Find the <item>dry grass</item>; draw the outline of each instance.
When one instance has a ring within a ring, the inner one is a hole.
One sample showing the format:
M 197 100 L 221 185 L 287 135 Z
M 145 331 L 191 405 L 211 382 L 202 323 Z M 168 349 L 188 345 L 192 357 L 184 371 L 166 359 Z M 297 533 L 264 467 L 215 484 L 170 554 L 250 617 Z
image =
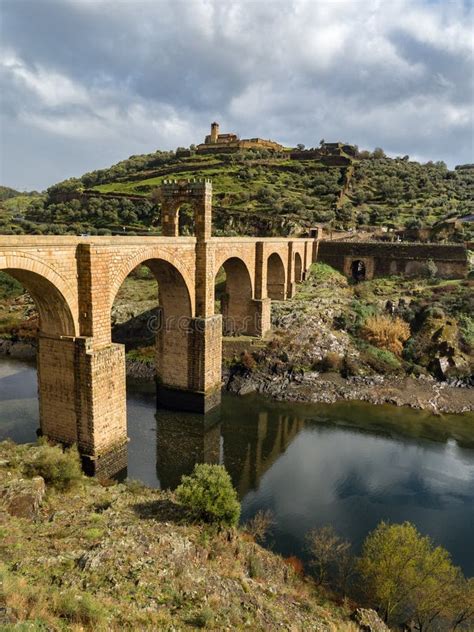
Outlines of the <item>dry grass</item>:
M 410 336 L 410 328 L 408 324 L 400 318 L 392 318 L 388 316 L 372 316 L 367 318 L 360 332 L 361 337 L 373 345 L 381 349 L 387 350 L 399 356 L 401 355 L 404 344 Z

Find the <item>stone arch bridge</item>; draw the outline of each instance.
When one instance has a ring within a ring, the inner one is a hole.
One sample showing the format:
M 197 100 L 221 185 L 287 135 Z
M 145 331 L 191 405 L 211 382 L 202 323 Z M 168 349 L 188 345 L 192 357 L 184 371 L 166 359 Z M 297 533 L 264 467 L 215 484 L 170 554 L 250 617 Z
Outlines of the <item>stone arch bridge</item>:
M 115 296 L 126 277 L 137 265 L 146 264 L 159 282 L 159 316 L 156 324 L 156 364 L 159 402 L 169 407 L 206 412 L 220 402 L 222 333 L 262 336 L 270 329 L 270 303 L 272 299 L 284 300 L 294 294 L 296 283 L 303 279 L 312 262 L 315 240 L 307 238 L 216 238 L 211 236 L 212 184 L 206 182 L 167 182 L 162 187 L 162 237 L 0 236 L 0 269 L 20 281 L 36 302 L 40 322 L 37 360 L 41 433 L 64 444 L 76 443 L 91 471 L 97 471 L 127 442 L 124 346 L 111 342 L 111 311 Z M 184 203 L 191 203 L 194 210 L 195 237 L 178 236 L 179 208 Z M 221 315 L 215 313 L 215 278 L 222 265 L 226 273 L 226 286 Z

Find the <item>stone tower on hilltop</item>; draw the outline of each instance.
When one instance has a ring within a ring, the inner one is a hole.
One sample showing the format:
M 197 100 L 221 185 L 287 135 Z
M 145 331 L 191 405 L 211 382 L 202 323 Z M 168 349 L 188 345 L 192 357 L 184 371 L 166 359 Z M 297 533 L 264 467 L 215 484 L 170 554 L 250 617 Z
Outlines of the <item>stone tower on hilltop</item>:
M 219 130 L 219 125 L 217 122 L 213 122 L 211 125 L 210 143 L 214 143 L 213 144 L 218 142 Z

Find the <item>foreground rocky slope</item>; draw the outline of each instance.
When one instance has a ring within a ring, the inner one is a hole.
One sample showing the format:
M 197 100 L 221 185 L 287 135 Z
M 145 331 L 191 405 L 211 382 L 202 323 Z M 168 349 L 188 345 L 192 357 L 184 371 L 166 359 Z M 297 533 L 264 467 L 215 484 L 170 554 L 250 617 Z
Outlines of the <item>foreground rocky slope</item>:
M 137 483 L 101 485 L 95 480 L 81 477 L 69 491 L 60 491 L 51 485 L 45 486 L 42 477 L 27 478 L 25 464 L 34 461 L 40 448 L 3 442 L 0 446 L 0 629 L 63 630 L 182 630 L 202 628 L 210 630 L 276 630 L 336 632 L 356 632 L 362 628 L 349 620 L 348 610 L 337 606 L 308 580 L 303 580 L 287 562 L 257 545 L 249 535 L 235 530 L 221 530 L 192 522 L 171 493 L 148 489 Z M 388 630 L 372 612 L 364 616 L 375 621 L 368 630 Z

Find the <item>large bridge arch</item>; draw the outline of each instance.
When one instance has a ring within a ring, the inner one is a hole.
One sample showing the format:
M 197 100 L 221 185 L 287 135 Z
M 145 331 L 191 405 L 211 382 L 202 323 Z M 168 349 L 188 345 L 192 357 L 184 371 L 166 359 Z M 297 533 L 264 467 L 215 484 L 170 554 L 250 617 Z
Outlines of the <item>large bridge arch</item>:
M 20 282 L 32 297 L 39 314 L 39 330 L 37 352 L 38 393 L 39 405 L 39 420 L 41 432 L 54 439 L 69 444 L 81 442 L 80 429 L 77 422 L 76 405 L 80 381 L 76 373 L 75 360 L 75 338 L 79 333 L 77 317 L 77 295 L 61 275 L 49 265 L 34 256 L 15 255 L 0 256 L 0 270 L 8 274 Z
M 46 334 L 57 336 L 74 336 L 79 333 L 77 318 L 77 299 L 73 290 L 67 281 L 50 266 L 38 259 L 31 256 L 14 256 L 0 257 L 0 270 L 8 274 L 20 282 L 28 291 L 33 299 L 38 310 L 40 323 L 40 332 Z
M 192 294 L 184 277 L 178 268 L 176 260 L 172 263 L 161 256 L 143 259 L 143 254 L 127 261 L 126 271 L 130 266 L 131 262 L 148 267 L 157 280 L 158 288 L 158 312 L 156 318 L 151 318 L 146 325 L 152 334 L 156 335 L 156 348 L 155 361 L 159 401 L 166 403 L 166 391 L 170 389 L 179 389 L 183 391 L 192 387 L 193 374 L 192 367 L 192 358 L 189 353 L 189 349 L 192 344 L 193 326 L 192 328 L 193 310 Z M 111 308 L 116 295 L 111 294 Z M 117 278 L 122 279 L 123 269 Z
M 190 315 L 195 315 L 195 294 L 194 290 L 195 276 L 193 272 L 183 261 L 183 257 L 169 249 L 165 247 L 151 247 L 138 250 L 134 252 L 123 260 L 112 277 L 110 287 L 110 307 L 112 307 L 115 298 L 123 282 L 132 271 L 140 265 L 148 265 L 157 278 L 159 284 L 159 279 L 157 275 L 161 275 L 163 283 L 167 284 L 168 291 L 172 283 L 172 278 L 166 274 L 166 270 L 176 270 L 174 280 L 181 285 L 181 280 L 185 285 L 190 302 Z M 155 265 L 155 269 L 151 269 L 151 265 Z

